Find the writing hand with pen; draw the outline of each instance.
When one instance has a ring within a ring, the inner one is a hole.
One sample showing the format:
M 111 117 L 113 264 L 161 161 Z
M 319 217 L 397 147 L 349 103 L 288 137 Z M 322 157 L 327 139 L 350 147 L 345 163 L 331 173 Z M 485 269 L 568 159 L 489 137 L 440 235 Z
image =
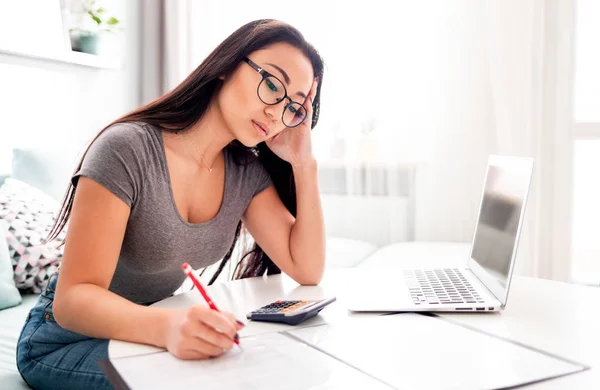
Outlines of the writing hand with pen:
M 209 307 L 201 305 L 195 305 L 183 310 L 173 311 L 169 318 L 166 333 L 166 346 L 168 351 L 178 358 L 189 360 L 216 357 L 233 348 L 234 343 L 239 345 L 238 331 L 244 327 L 243 323 L 235 318 L 234 314 L 219 311 L 204 290 L 202 286 L 193 273 L 190 266 L 186 263 L 182 267 L 185 273 L 190 277 L 209 305 Z

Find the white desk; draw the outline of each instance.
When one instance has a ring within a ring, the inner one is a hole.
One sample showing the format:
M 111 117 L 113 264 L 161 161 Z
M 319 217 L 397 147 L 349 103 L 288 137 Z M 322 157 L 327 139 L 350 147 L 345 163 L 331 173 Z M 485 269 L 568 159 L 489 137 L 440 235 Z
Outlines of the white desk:
M 503 312 L 483 315 L 467 313 L 444 314 L 443 317 L 495 335 L 504 337 L 590 366 L 591 370 L 529 386 L 528 389 L 590 389 L 600 387 L 600 316 L 598 312 L 600 308 L 600 288 L 576 285 L 535 278 L 516 277 L 513 281 L 506 308 Z
M 540 383 L 526 387 L 533 389 L 580 389 L 597 388 L 600 383 L 600 319 L 596 311 L 600 306 L 600 288 L 573 285 L 545 280 L 521 277 L 514 277 L 506 310 L 499 313 L 469 313 L 445 314 L 441 317 L 493 334 L 510 339 L 590 366 L 591 370 Z M 376 268 L 363 269 L 356 268 L 328 271 L 320 286 L 313 287 L 299 286 L 289 278 L 281 275 L 230 282 L 209 287 L 209 294 L 222 310 L 232 311 L 239 318 L 245 320 L 245 313 L 280 298 L 320 298 L 338 294 L 341 288 L 348 288 L 349 273 L 362 273 L 377 272 Z M 346 310 L 342 299 L 338 296 L 338 301 L 323 310 L 319 316 L 310 320 L 299 326 L 308 326 L 325 322 L 331 323 L 349 320 L 356 316 L 373 316 L 378 314 L 356 314 Z M 204 304 L 198 291 L 190 291 L 157 303 L 160 307 L 181 308 L 194 304 Z M 134 355 L 155 348 L 117 341 L 110 341 L 108 354 L 111 358 Z M 241 337 L 259 333 L 277 331 L 290 328 L 284 325 L 250 322 L 240 333 Z

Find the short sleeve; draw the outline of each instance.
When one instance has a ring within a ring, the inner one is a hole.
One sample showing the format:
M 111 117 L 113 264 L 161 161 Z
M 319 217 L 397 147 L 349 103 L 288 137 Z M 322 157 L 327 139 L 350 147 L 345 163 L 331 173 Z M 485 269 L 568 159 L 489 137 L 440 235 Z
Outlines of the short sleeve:
M 76 188 L 79 177 L 84 176 L 92 179 L 100 184 L 122 200 L 130 207 L 134 205 L 142 187 L 147 157 L 144 132 L 147 130 L 142 127 L 134 124 L 116 124 L 105 130 L 91 145 L 84 158 L 81 169 L 72 177 L 72 183 Z
M 256 183 L 255 190 L 253 194 L 253 197 L 257 195 L 266 189 L 272 184 L 272 180 L 269 174 L 260 161 L 256 161 L 255 166 L 255 171 Z

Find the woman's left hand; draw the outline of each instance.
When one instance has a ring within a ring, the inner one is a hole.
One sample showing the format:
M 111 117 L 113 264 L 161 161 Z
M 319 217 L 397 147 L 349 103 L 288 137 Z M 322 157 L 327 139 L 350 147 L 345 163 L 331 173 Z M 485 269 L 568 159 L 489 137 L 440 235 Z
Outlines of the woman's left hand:
M 307 111 L 307 116 L 303 123 L 296 127 L 292 128 L 286 128 L 281 132 L 272 138 L 266 141 L 267 146 L 280 158 L 290 163 L 293 167 L 300 166 L 314 161 L 314 157 L 312 152 L 311 137 L 311 128 L 313 111 L 313 107 L 312 103 L 316 94 L 318 82 L 316 78 L 304 104 Z

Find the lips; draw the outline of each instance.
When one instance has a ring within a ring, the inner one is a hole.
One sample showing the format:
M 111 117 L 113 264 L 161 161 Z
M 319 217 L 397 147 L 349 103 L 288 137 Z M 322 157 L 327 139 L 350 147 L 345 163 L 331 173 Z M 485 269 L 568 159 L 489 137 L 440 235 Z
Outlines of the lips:
M 267 126 L 260 122 L 255 121 L 253 120 L 252 122 L 255 128 L 257 128 L 257 130 L 260 130 L 264 135 L 268 135 L 269 134 L 269 130 Z

